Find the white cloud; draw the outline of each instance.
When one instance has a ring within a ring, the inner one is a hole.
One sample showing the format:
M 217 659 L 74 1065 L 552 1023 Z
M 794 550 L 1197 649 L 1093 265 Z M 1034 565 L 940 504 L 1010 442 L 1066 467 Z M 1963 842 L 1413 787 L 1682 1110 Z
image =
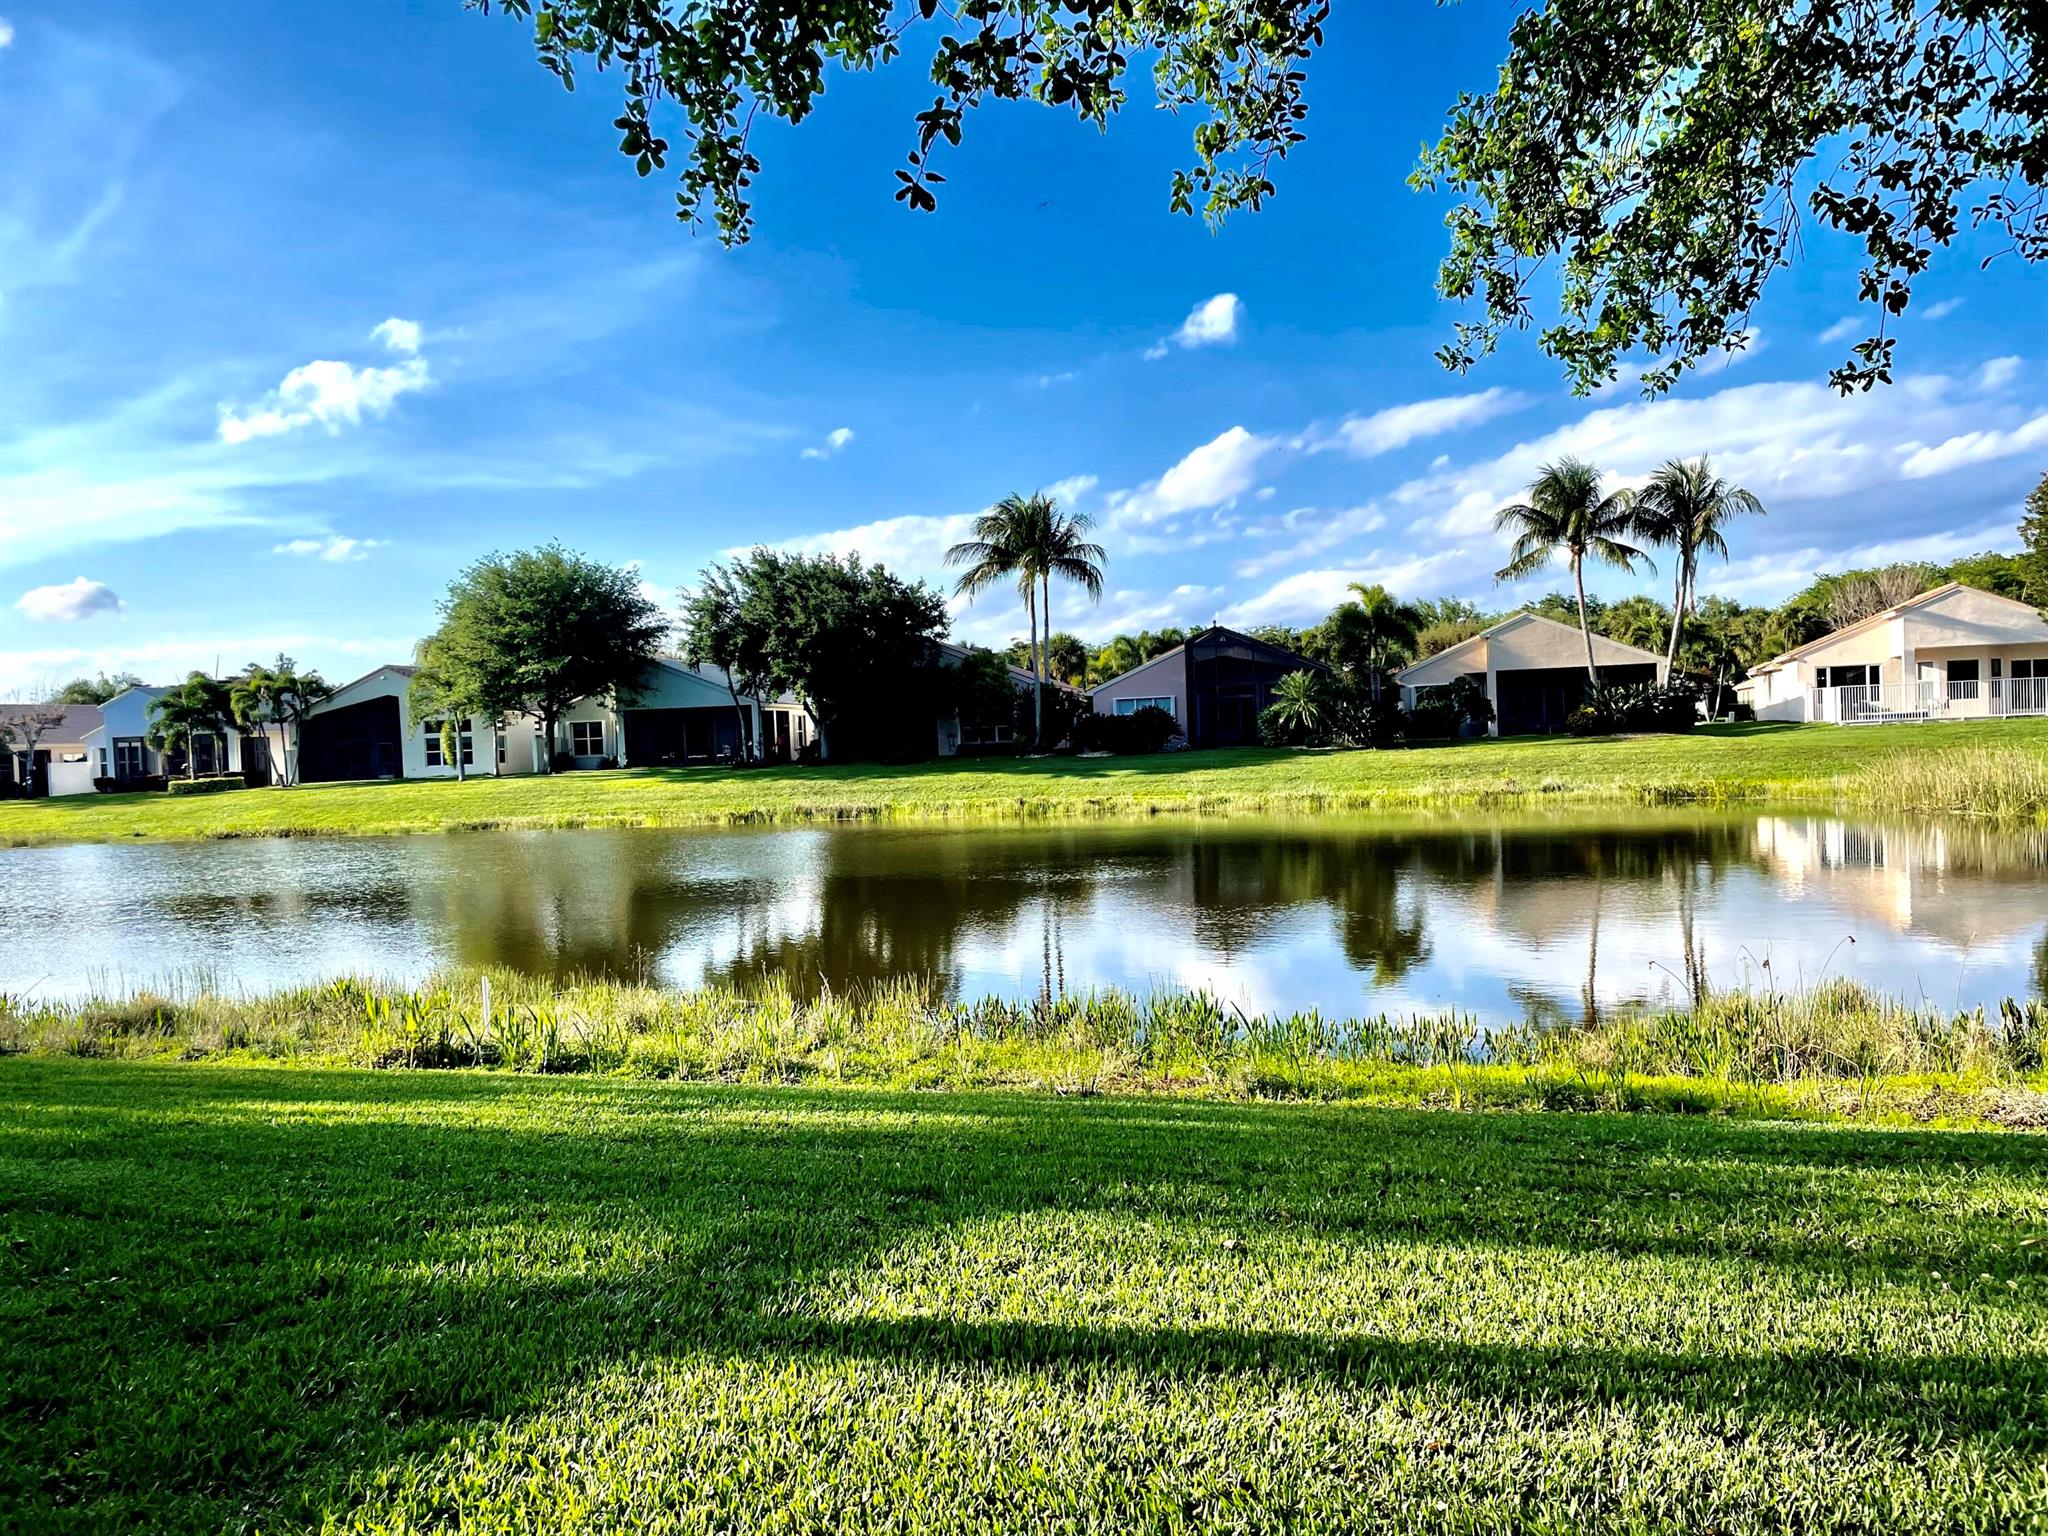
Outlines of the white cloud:
M 940 516 L 905 515 L 779 541 L 773 547 L 793 554 L 859 554 L 866 562 L 882 564 L 906 578 L 946 579 L 945 551 L 953 545 L 971 538 L 975 513 Z M 747 545 L 726 550 L 728 558 L 746 554 Z
M 1819 333 L 1818 338 L 1819 342 L 1830 345 L 1844 341 L 1856 335 L 1863 327 L 1864 321 L 1853 315 L 1840 319 Z
M 1110 498 L 1112 523 L 1150 524 L 1178 514 L 1220 506 L 1251 490 L 1261 463 L 1279 445 L 1277 439 L 1251 433 L 1241 426 L 1234 426 L 1211 441 L 1191 451 L 1156 480 L 1136 490 L 1116 492 Z
M 68 583 L 39 587 L 26 592 L 15 606 L 30 619 L 44 622 L 72 623 L 103 613 L 120 613 L 126 608 L 121 598 L 106 584 L 80 576 Z
M 853 442 L 856 435 L 852 429 L 844 426 L 833 429 L 827 434 L 822 444 L 807 447 L 802 450 L 801 457 L 807 460 L 820 460 L 837 455 Z
M 219 407 L 218 438 L 231 445 L 287 434 L 317 423 L 331 434 L 360 423 L 365 415 L 384 416 L 401 396 L 427 388 L 432 381 L 426 359 L 416 354 L 420 336 L 418 323 L 391 318 L 377 325 L 371 335 L 404 358 L 394 365 L 356 367 L 337 360 L 317 360 L 291 370 L 277 389 L 252 408 Z
M 1349 596 L 1349 584 L 1383 584 L 1398 596 L 1421 596 L 1439 584 L 1445 571 L 1466 555 L 1461 547 L 1421 556 L 1409 555 L 1390 557 L 1379 551 L 1357 567 L 1308 570 L 1284 578 L 1256 596 L 1223 609 L 1220 622 L 1237 627 L 1267 623 L 1300 623 L 1318 621 Z
M 401 635 L 342 637 L 324 633 L 263 631 L 225 634 L 215 625 L 189 633 L 154 636 L 136 643 L 101 646 L 53 646 L 0 652 L 0 697 L 49 677 L 130 671 L 154 681 L 174 680 L 194 670 L 234 669 L 250 661 L 287 654 L 304 666 L 322 670 L 331 682 L 343 683 L 379 665 L 406 661 L 413 653 L 416 637 Z
M 373 539 L 360 539 L 336 535 L 323 538 L 298 538 L 275 545 L 271 553 L 296 557 L 315 557 L 328 562 L 343 563 L 360 561 L 367 558 L 369 551 L 385 545 L 388 541 Z
M 1316 447 L 1336 447 L 1360 458 L 1375 457 L 1397 449 L 1413 441 L 1477 425 L 1529 405 L 1529 398 L 1515 392 L 1496 387 L 1471 395 L 1439 397 L 1385 408 L 1364 416 L 1352 415 L 1342 422 L 1327 441 L 1316 443 Z
M 0 50 L 11 46 L 15 38 L 15 29 L 12 23 L 4 19 L 0 19 Z
M 421 350 L 422 330 L 418 322 L 391 316 L 374 328 L 371 334 L 373 339 L 381 341 L 392 351 L 407 355 L 415 355 Z
M 1908 443 L 1909 451 L 1900 466 L 1901 474 L 1914 479 L 1942 474 L 1966 465 L 2018 455 L 2048 445 L 2048 413 L 2044 413 L 2009 431 L 1982 429 L 1955 435 L 1931 447 Z
M 1154 344 L 1143 353 L 1147 361 L 1157 361 L 1167 356 L 1172 345 L 1187 349 L 1235 343 L 1245 308 L 1236 294 L 1224 292 L 1198 303 L 1171 337 Z
M 1612 485 L 1638 484 L 1667 458 L 1708 454 L 1719 472 L 1765 500 L 1831 497 L 1894 483 L 1917 430 L 1982 418 L 1953 401 L 1952 381 L 1940 376 L 1913 376 L 1883 390 L 1843 397 L 1823 384 L 1798 382 L 1746 384 L 1696 398 L 1667 397 L 1596 408 L 1575 421 L 1485 461 L 1447 468 L 1406 482 L 1389 499 L 1414 509 L 1416 531 L 1438 531 L 1453 539 L 1487 531 L 1497 508 L 1519 494 L 1544 464 L 1564 455 L 1585 457 L 1606 471 Z
M 1241 561 L 1233 567 L 1233 574 L 1248 580 L 1323 553 L 1353 539 L 1363 537 L 1384 528 L 1386 517 L 1375 502 L 1361 506 L 1334 510 L 1307 507 L 1294 509 L 1267 526 L 1253 531 L 1260 534 L 1297 534 L 1296 541 L 1284 547 Z
M 1998 390 L 2018 375 L 2023 365 L 2023 360 L 2016 356 L 2005 356 L 1988 360 L 1980 368 L 1977 381 L 1979 388 L 1987 391 Z
M 1064 478 L 1044 487 L 1043 492 L 1054 500 L 1064 509 L 1070 510 L 1098 485 L 1098 478 L 1093 475 L 1077 475 Z
M 1930 321 L 1940 321 L 1957 311 L 1965 301 L 1958 296 L 1932 303 L 1925 312 L 1925 318 Z

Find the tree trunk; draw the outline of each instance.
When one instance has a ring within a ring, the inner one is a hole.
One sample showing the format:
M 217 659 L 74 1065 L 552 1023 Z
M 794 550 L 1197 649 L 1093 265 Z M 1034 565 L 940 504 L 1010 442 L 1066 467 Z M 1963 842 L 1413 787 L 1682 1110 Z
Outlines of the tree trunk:
M 1591 683 L 1597 687 L 1599 679 L 1587 613 L 1583 579 L 1582 560 L 1575 555 L 1572 564 L 1578 611 L 1585 647 L 1588 672 Z
M 1681 553 L 1674 595 L 1674 607 L 1667 651 L 1667 674 L 1675 667 L 1677 650 L 1680 644 L 1688 597 L 1689 582 L 1685 559 Z
M 544 735 L 543 751 L 544 773 L 551 776 L 555 773 L 554 763 L 556 734 L 556 721 L 554 713 L 543 711 L 542 716 L 542 724 Z
M 455 724 L 453 747 L 458 783 L 466 783 L 466 768 L 463 751 L 463 740 L 465 733 L 463 726 L 465 722 L 458 720 Z M 473 732 L 470 737 L 473 743 Z
M 503 739 L 503 719 L 494 718 L 491 725 L 492 747 L 491 770 L 492 778 L 502 777 Z
M 750 731 L 748 717 L 728 668 L 726 672 L 728 684 L 728 690 L 735 712 L 738 733 L 739 753 L 743 760 L 751 756 L 750 745 Z
M 1036 583 L 1027 583 L 1026 594 L 1030 628 L 1030 652 L 1031 670 L 1034 681 L 1034 747 L 1042 735 L 1042 715 L 1043 697 L 1042 686 L 1038 681 L 1038 612 Z

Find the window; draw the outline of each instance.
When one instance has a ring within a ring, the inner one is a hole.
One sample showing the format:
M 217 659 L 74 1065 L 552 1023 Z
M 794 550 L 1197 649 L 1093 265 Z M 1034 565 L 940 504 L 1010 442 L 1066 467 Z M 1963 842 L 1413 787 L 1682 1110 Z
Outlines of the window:
M 1876 669 L 1867 665 L 1840 665 L 1820 668 L 1820 686 L 1824 688 L 1838 687 L 1866 686 L 1876 681 L 1874 674 Z
M 425 736 L 426 754 L 426 767 L 447 767 L 442 745 L 442 733 L 445 725 L 444 721 L 434 720 L 424 722 L 421 728 Z M 459 750 L 462 764 L 465 768 L 474 765 L 473 737 L 466 721 L 459 735 Z
M 142 738 L 117 738 L 114 743 L 115 761 L 115 777 L 124 779 L 145 777 L 147 770 L 144 743 Z
M 109 776 L 108 769 L 108 750 L 103 747 L 97 749 L 98 767 L 98 776 L 104 778 Z
M 604 754 L 604 727 L 602 721 L 575 721 L 571 723 L 572 756 L 601 758 Z
M 2048 660 L 2019 658 L 2012 661 L 2011 675 L 2014 680 L 2048 678 Z
M 1114 700 L 1114 713 L 1121 716 L 1133 715 L 1142 708 L 1151 707 L 1160 709 L 1170 715 L 1176 715 L 1176 700 L 1171 696 L 1155 697 L 1126 698 Z
M 1976 658 L 1952 660 L 1948 666 L 1948 678 L 1951 683 L 1977 683 L 1980 679 L 1980 663 Z
M 496 761 L 499 766 L 504 766 L 507 761 L 507 753 L 505 735 L 500 730 L 496 738 Z
M 961 732 L 961 744 L 969 746 L 1010 744 L 1014 738 L 1014 728 L 1007 724 L 963 724 Z
M 2002 677 L 2002 658 L 1994 657 L 1990 661 L 1991 677 L 1995 680 Z

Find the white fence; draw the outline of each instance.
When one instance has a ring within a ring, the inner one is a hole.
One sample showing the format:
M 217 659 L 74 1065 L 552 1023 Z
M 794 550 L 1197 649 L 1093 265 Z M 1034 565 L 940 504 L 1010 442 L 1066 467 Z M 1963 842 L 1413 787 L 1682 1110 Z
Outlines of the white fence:
M 1941 682 L 1931 680 L 1815 689 L 1810 696 L 1808 720 L 1826 723 L 1872 723 L 2048 714 L 2048 677 Z

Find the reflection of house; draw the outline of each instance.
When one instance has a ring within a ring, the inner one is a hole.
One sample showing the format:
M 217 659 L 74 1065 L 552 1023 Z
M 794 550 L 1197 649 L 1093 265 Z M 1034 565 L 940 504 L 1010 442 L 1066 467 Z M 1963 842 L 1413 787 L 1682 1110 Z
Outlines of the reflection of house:
M 1951 582 L 1787 652 L 1755 668 L 1737 692 L 1761 719 L 1846 723 L 2048 714 L 2048 619 L 2028 604 Z
M 1451 685 L 1462 675 L 1482 685 L 1496 715 L 1490 734 L 1510 735 L 1561 731 L 1569 715 L 1584 703 L 1589 689 L 1585 635 L 1578 628 L 1526 611 L 1514 615 L 1452 647 L 1403 669 L 1397 675 L 1404 704 L 1412 707 L 1420 690 Z M 1592 637 L 1593 658 L 1602 683 L 1629 684 L 1662 682 L 1667 674 L 1664 658 L 1597 634 Z
M 1960 949 L 2007 940 L 2038 927 L 2039 905 L 2025 897 L 2039 880 L 2040 843 L 1996 834 L 1981 848 L 1971 850 L 1968 830 L 1931 823 L 1910 826 L 1876 825 L 1826 817 L 1761 817 L 1755 826 L 1758 857 L 1772 868 L 1789 894 L 1804 900 L 1824 899 L 1893 931 L 1919 933 Z
M 1273 686 L 1290 673 L 1321 669 L 1320 665 L 1283 648 L 1222 627 L 1210 627 L 1186 642 L 1095 688 L 1092 701 L 1096 714 L 1129 715 L 1146 706 L 1160 707 L 1179 721 L 1190 748 L 1256 744 L 1259 714 L 1272 702 Z
M 101 710 L 91 705 L 65 705 L 62 720 L 42 731 L 34 747 L 34 761 L 29 763 L 24 731 L 17 731 L 8 748 L 8 759 L 1 766 L 26 796 L 62 796 L 90 792 L 94 787 L 93 744 L 86 739 L 101 724 Z M 0 726 L 30 706 L 0 704 Z

